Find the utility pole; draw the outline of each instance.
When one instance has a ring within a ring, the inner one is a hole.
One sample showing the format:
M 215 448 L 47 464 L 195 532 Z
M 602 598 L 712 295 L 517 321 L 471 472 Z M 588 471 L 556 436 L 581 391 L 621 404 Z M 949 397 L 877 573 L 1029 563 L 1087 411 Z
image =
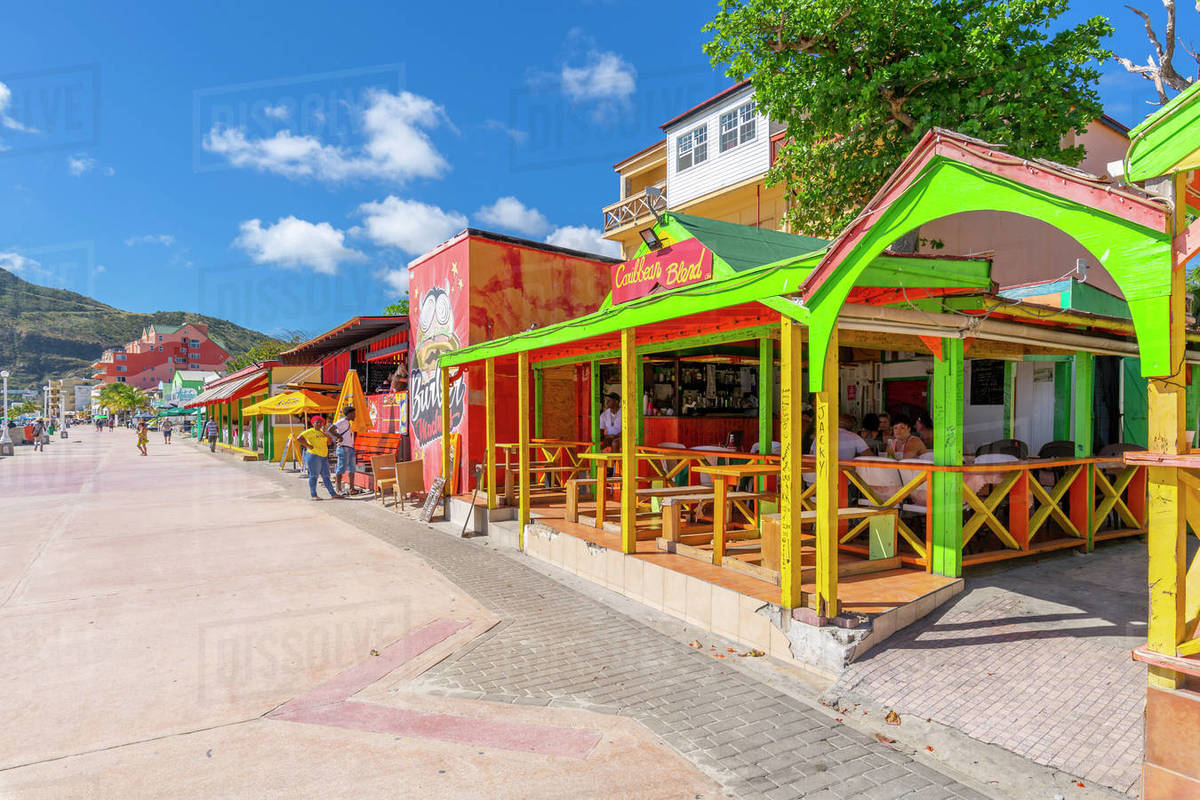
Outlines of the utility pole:
M 3 381 L 3 420 L 0 424 L 0 455 L 7 456 L 12 456 L 14 453 L 12 441 L 8 431 L 9 411 L 7 393 L 7 380 L 11 373 L 7 370 L 0 370 L 0 377 Z

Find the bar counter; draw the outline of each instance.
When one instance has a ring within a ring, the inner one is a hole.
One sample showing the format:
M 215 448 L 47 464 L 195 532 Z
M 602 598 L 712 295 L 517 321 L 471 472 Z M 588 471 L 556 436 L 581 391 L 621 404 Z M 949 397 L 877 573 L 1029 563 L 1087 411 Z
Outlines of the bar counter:
M 663 442 L 676 442 L 691 447 L 714 445 L 728 446 L 730 432 L 740 432 L 741 442 L 737 449 L 747 452 L 758 440 L 758 416 L 708 414 L 689 416 L 648 416 L 644 418 L 644 442 L 649 446 L 655 446 Z M 778 422 L 777 417 L 773 424 L 773 430 L 777 430 Z

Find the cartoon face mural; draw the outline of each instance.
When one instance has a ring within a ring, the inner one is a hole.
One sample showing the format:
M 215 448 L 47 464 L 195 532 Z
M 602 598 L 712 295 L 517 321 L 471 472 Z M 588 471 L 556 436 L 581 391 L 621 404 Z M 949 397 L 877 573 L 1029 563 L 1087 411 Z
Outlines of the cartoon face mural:
M 448 258 L 423 265 L 423 269 L 413 274 L 411 286 L 417 317 L 413 326 L 414 340 L 412 350 L 414 355 L 409 384 L 409 404 L 410 434 L 420 448 L 441 439 L 441 378 L 437 360 L 441 354 L 458 349 L 466 339 L 467 317 L 465 281 L 465 266 Z M 452 429 L 457 429 L 463 419 L 467 385 L 467 380 L 463 379 L 452 382 L 450 400 Z
M 436 369 L 438 355 L 457 349 L 460 345 L 455 329 L 455 321 L 451 302 L 449 281 L 441 286 L 435 286 L 427 290 L 420 301 L 418 342 L 416 352 L 417 370 L 428 371 Z

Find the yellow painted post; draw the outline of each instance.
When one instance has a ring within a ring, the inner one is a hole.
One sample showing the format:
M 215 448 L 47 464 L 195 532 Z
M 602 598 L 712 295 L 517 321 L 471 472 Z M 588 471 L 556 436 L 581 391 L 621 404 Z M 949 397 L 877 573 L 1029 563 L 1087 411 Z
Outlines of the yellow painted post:
M 496 486 L 496 449 L 495 366 L 494 359 L 488 358 L 485 362 L 485 440 L 486 453 L 485 458 L 487 500 L 487 509 L 494 509 L 498 506 Z
M 442 440 L 441 444 L 442 466 L 441 473 L 446 482 L 443 491 L 443 495 L 448 495 L 451 482 L 452 458 L 451 432 L 450 391 L 450 373 L 449 368 L 443 367 L 440 371 Z
M 832 617 L 838 615 L 838 549 L 839 539 L 838 516 L 839 487 L 838 442 L 839 387 L 838 360 L 838 333 L 834 327 L 828 342 L 828 352 L 825 359 L 822 391 L 815 393 L 816 513 L 815 548 L 817 608 L 818 615 Z
M 781 606 L 789 609 L 803 606 L 802 579 L 801 513 L 802 505 L 799 498 L 803 491 L 801 459 L 803 455 L 802 434 L 802 326 L 784 315 L 781 319 L 780 411 L 781 417 L 780 510 L 781 514 L 780 541 Z
M 1184 601 L 1186 561 L 1184 500 L 1176 467 L 1148 467 L 1149 500 L 1147 541 L 1149 553 L 1148 574 L 1150 615 L 1148 630 L 1148 646 L 1153 651 L 1174 656 L 1185 633 Z M 1185 294 L 1184 267 L 1173 253 L 1169 327 L 1170 365 L 1178 371 L 1168 377 L 1150 378 L 1148 385 L 1148 449 L 1153 452 L 1179 454 L 1184 438 L 1185 407 L 1184 336 Z M 1173 177 L 1173 189 L 1179 211 L 1169 232 L 1178 235 L 1185 228 L 1185 173 Z M 1149 685 L 1173 690 L 1180 686 L 1183 677 L 1172 669 L 1149 666 Z
M 621 542 L 622 552 L 629 554 L 636 552 L 636 504 L 637 466 L 636 451 L 640 397 L 636 395 L 637 377 L 635 373 L 639 363 L 636 353 L 634 328 L 626 328 L 621 331 L 621 407 L 622 418 L 621 439 Z
M 519 507 L 519 534 L 518 547 L 523 550 L 525 529 L 531 519 L 530 481 L 530 408 L 529 385 L 529 360 L 527 352 L 518 353 L 517 377 L 518 437 Z

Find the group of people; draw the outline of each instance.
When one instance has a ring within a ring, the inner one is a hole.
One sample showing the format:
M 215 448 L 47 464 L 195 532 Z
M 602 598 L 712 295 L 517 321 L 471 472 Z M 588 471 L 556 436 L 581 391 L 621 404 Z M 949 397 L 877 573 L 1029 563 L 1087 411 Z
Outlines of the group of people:
M 927 414 L 919 413 L 913 419 L 901 414 L 892 415 L 887 412 L 865 414 L 860 427 L 853 416 L 846 414 L 839 416 L 838 445 L 839 459 L 845 460 L 864 455 L 883 455 L 897 459 L 907 459 L 918 458 L 933 446 L 933 425 Z
M 311 501 L 321 500 L 317 493 L 317 483 L 319 478 L 332 499 L 345 499 L 349 493 L 354 493 L 354 477 L 356 470 L 356 455 L 353 426 L 356 413 L 354 407 L 348 405 L 342 409 L 341 417 L 330 426 L 322 416 L 312 417 L 307 428 L 296 437 L 304 449 L 304 463 L 308 477 L 308 483 Z M 335 480 L 337 485 L 336 490 L 330 478 L 329 459 L 330 447 L 336 454 Z M 348 476 L 349 488 L 347 492 L 343 492 L 343 476 Z

